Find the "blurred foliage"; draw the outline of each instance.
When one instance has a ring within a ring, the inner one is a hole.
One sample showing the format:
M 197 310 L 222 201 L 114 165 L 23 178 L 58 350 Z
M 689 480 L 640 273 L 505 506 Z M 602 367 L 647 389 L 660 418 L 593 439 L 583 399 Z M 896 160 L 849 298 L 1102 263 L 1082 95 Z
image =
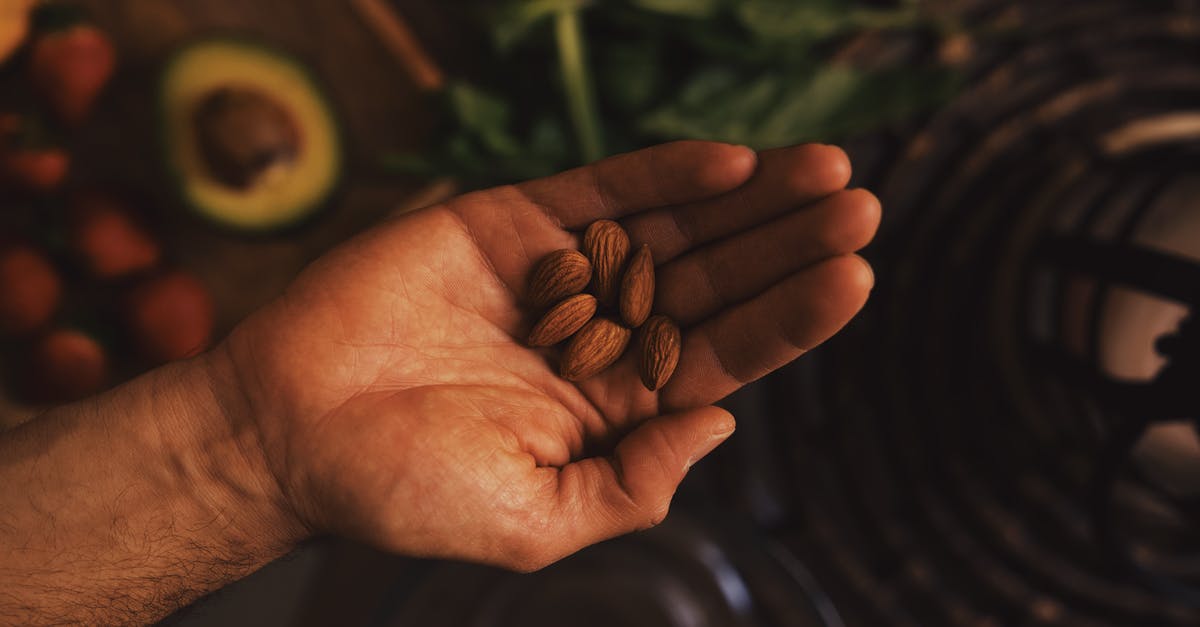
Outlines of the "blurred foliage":
M 490 32 L 492 56 L 483 62 L 475 80 L 453 81 L 443 93 L 447 117 L 442 142 L 423 155 L 390 155 L 386 160 L 394 169 L 415 173 L 457 176 L 470 186 L 496 184 L 553 173 L 599 156 L 678 138 L 712 139 L 762 148 L 807 141 L 829 141 L 882 128 L 944 101 L 955 92 L 958 77 L 955 70 L 932 63 L 927 66 L 859 67 L 831 58 L 844 40 L 863 31 L 896 30 L 941 37 L 954 30 L 911 1 L 880 9 L 848 0 L 519 0 L 511 0 L 480 12 L 481 24 Z M 581 33 L 563 29 L 565 15 L 581 25 Z M 587 63 L 555 62 L 574 57 Z

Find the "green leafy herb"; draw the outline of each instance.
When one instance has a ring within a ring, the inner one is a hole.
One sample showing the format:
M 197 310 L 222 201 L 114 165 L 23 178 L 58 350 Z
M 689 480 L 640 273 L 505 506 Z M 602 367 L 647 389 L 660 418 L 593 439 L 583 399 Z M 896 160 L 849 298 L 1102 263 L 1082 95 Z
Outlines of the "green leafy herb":
M 484 28 L 491 34 L 497 53 L 481 70 L 482 82 L 453 81 L 445 92 L 447 118 L 442 141 L 425 155 L 390 155 L 385 162 L 392 169 L 425 174 L 453 174 L 469 185 L 489 185 L 551 173 L 615 152 L 677 138 L 703 138 L 744 144 L 757 148 L 807 141 L 827 141 L 888 126 L 944 101 L 957 90 L 957 72 L 939 65 L 863 67 L 828 59 L 840 39 L 865 31 L 890 30 L 922 31 L 937 37 L 954 33 L 944 20 L 935 20 L 911 0 L 889 9 L 868 7 L 848 0 L 511 0 L 486 13 Z
M 660 139 L 687 137 L 743 144 L 761 148 L 840 137 L 901 119 L 939 102 L 953 93 L 956 83 L 953 76 L 944 72 L 892 71 L 867 71 L 834 64 L 809 72 L 798 71 L 793 76 L 768 71 L 751 80 L 740 79 L 732 70 L 720 68 L 697 74 L 681 93 L 678 100 L 648 113 L 642 119 L 640 128 L 649 136 Z
M 491 29 L 492 36 L 497 48 L 503 52 L 509 51 L 519 42 L 539 23 L 561 12 L 576 12 L 588 4 L 588 0 L 529 0 L 520 2 L 503 3 L 492 18 Z
M 502 99 L 463 82 L 455 82 L 448 87 L 447 94 L 451 110 L 467 135 L 475 135 L 486 148 L 499 156 L 517 156 L 520 151 L 519 143 L 508 133 L 509 113 L 508 104 Z
M 584 60 L 583 38 L 577 11 L 559 11 L 555 16 L 555 31 L 562 78 L 569 112 L 578 136 L 582 160 L 588 162 L 603 157 L 603 147 L 591 83 L 590 71 Z
M 798 38 L 808 41 L 817 41 L 855 30 L 909 27 L 921 21 L 921 15 L 914 6 L 888 10 L 860 8 L 845 0 L 811 0 L 800 2 L 793 0 L 744 0 L 736 4 L 734 11 L 741 24 L 757 37 L 776 40 Z
M 632 0 L 633 6 L 649 11 L 690 18 L 710 18 L 716 15 L 722 4 L 721 0 Z

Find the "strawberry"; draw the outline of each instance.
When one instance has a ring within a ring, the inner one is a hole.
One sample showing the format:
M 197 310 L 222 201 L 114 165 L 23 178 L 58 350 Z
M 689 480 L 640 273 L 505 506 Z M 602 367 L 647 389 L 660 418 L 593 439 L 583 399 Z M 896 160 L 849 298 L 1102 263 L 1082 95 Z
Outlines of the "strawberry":
M 69 165 L 69 157 L 65 151 L 57 148 L 5 150 L 0 154 L 0 169 L 7 180 L 35 192 L 47 192 L 57 188 L 66 175 Z
M 54 330 L 40 337 L 30 350 L 28 391 L 39 400 L 50 401 L 66 401 L 75 400 L 98 392 L 104 388 L 109 374 L 109 365 L 105 349 L 95 338 L 79 330 L 63 328 Z
M 14 185 L 31 191 L 45 193 L 57 188 L 65 178 L 70 164 L 70 157 L 66 151 L 57 146 L 46 144 L 40 128 L 32 119 L 13 114 L 0 114 L 0 178 Z
M 101 279 L 112 279 L 147 270 L 157 265 L 161 255 L 160 246 L 144 228 L 136 222 L 122 202 L 110 195 L 95 191 L 77 193 L 73 199 L 71 210 L 71 225 L 69 235 L 71 247 L 92 275 Z
M 195 355 L 208 346 L 214 323 L 214 305 L 208 290 L 191 274 L 181 270 L 175 270 L 147 280 L 134 288 L 127 300 L 127 313 L 130 330 L 143 354 L 155 362 L 163 362 Z
M 61 279 L 48 258 L 36 249 L 25 245 L 14 245 L 0 253 L 0 333 L 15 335 L 26 333 L 41 327 L 53 316 L 60 302 L 62 290 Z
M 115 70 L 116 58 L 114 47 L 106 34 L 84 19 L 77 9 L 68 5 L 49 4 L 39 8 L 34 18 L 38 33 L 32 42 L 29 71 L 34 85 L 59 117 L 69 125 L 79 125 L 88 115 L 96 98 Z

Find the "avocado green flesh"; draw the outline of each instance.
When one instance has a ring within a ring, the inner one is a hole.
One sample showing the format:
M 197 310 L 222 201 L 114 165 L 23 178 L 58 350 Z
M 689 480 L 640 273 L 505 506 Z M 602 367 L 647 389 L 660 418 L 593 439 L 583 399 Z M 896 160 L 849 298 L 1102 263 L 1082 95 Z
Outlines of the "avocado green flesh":
M 330 106 L 303 67 L 286 55 L 254 43 L 222 39 L 195 43 L 180 52 L 165 70 L 161 91 L 165 155 L 185 202 L 197 212 L 221 224 L 241 230 L 256 231 L 276 229 L 297 223 L 323 206 L 340 180 L 342 164 L 341 136 Z M 231 88 L 251 89 L 265 95 L 285 111 L 297 127 L 299 152 L 281 165 L 255 178 L 252 186 L 235 186 L 215 175 L 205 157 L 195 121 L 197 108 L 216 91 Z

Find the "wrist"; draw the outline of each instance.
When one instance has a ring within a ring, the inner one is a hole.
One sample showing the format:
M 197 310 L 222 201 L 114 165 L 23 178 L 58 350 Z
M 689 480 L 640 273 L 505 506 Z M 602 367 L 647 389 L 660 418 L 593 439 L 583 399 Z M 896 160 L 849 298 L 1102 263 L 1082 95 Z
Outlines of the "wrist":
M 224 344 L 191 360 L 170 365 L 157 372 L 165 380 L 156 385 L 155 398 L 164 405 L 154 413 L 167 421 L 160 424 L 161 450 L 166 455 L 165 464 L 177 489 L 189 494 L 199 508 L 208 511 L 216 523 L 212 527 L 227 535 L 226 540 L 242 544 L 242 549 L 265 555 L 282 554 L 311 534 L 300 520 L 265 457 L 260 431 L 226 348 Z
M 244 576 L 290 550 L 306 533 L 296 522 L 264 462 L 255 436 L 236 401 L 238 391 L 219 351 L 164 366 L 100 396 L 52 410 L 0 438 L 0 568 L 0 624 L 95 624 L 152 622 L 197 597 Z

